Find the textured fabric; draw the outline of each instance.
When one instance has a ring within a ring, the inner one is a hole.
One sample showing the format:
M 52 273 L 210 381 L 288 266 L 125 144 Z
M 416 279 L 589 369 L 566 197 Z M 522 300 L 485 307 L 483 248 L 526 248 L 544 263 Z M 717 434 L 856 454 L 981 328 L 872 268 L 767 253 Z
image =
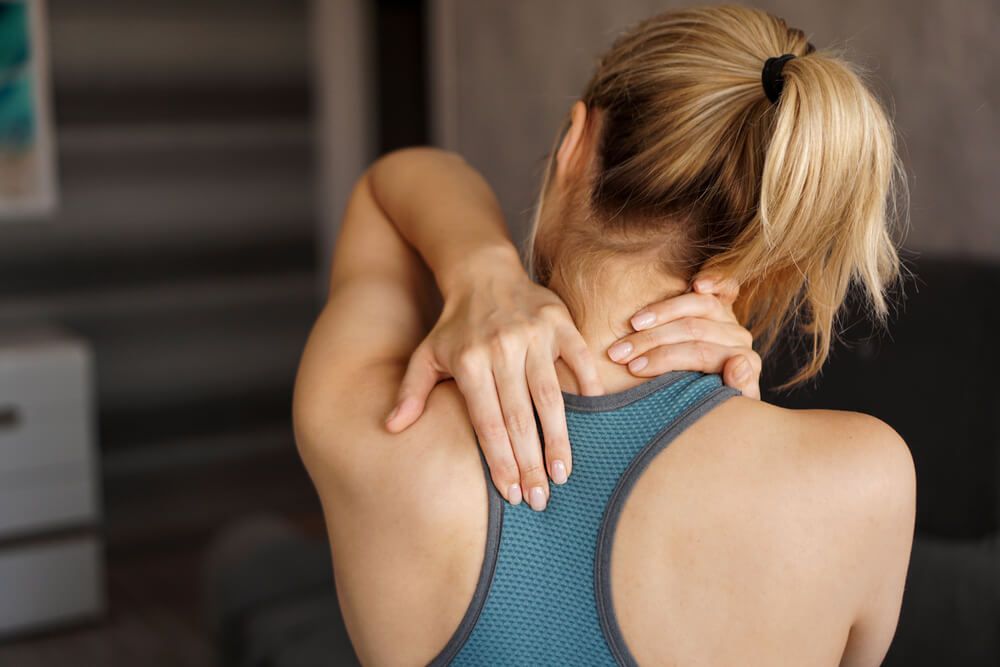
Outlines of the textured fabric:
M 483 570 L 481 592 L 470 606 L 464 626 L 449 645 L 448 655 L 439 656 L 439 662 L 456 665 L 616 665 L 604 632 L 595 593 L 595 550 L 609 501 L 629 467 L 653 441 L 665 446 L 704 410 L 738 392 L 723 387 L 719 376 L 690 372 L 670 372 L 625 392 L 598 397 L 566 396 L 566 414 L 573 455 L 573 474 L 565 486 L 552 485 L 549 505 L 544 512 L 533 512 L 525 503 L 514 507 L 502 501 L 499 521 L 491 521 L 490 532 L 500 533 L 494 543 L 495 562 L 491 562 L 489 539 Z M 619 490 L 615 498 L 622 503 L 627 495 Z

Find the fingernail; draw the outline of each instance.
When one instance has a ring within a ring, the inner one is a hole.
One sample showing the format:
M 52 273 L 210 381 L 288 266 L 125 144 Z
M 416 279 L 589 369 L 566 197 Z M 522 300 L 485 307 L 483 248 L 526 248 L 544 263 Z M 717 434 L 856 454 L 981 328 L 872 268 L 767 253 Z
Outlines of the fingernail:
M 648 359 L 644 357 L 638 357 L 630 362 L 628 365 L 630 371 L 635 372 L 641 371 L 643 369 L 648 365 Z
M 654 313 L 647 311 L 642 311 L 631 318 L 631 324 L 636 331 L 647 327 L 651 325 L 656 321 L 656 317 Z
M 395 418 L 399 411 L 399 405 L 396 405 L 388 415 L 385 420 L 386 424 Z
M 519 484 L 515 483 L 509 487 L 508 494 L 508 502 L 512 505 L 517 505 L 521 503 L 522 499 L 522 495 L 521 490 Z
M 714 282 L 710 280 L 706 279 L 700 279 L 695 282 L 695 288 L 699 291 L 706 292 L 711 290 L 714 286 Z
M 552 478 L 553 482 L 560 485 L 565 483 L 568 478 L 566 467 L 563 461 L 559 460 L 555 460 L 552 464 Z
M 608 353 L 611 359 L 615 361 L 619 361 L 627 357 L 633 351 L 633 346 L 629 341 L 617 343 L 610 348 L 609 347 Z
M 541 511 L 545 509 L 546 503 L 545 493 L 541 487 L 533 487 L 530 492 L 530 498 L 529 503 L 532 509 L 536 511 Z
M 752 370 L 749 362 L 744 358 L 737 366 L 735 370 L 735 376 L 737 380 L 741 382 L 749 379 Z

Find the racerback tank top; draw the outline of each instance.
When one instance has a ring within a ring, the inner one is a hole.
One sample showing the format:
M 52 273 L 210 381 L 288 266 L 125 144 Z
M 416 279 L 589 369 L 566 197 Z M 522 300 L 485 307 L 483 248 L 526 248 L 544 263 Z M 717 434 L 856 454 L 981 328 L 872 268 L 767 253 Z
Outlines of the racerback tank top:
M 565 666 L 636 665 L 622 637 L 611 601 L 610 554 L 618 519 L 632 487 L 655 456 L 697 419 L 739 391 L 724 386 L 719 375 L 688 371 L 671 371 L 625 391 L 594 397 L 563 393 L 573 460 L 572 476 L 564 486 L 551 485 L 550 501 L 543 512 L 532 511 L 526 503 L 511 507 L 496 490 L 485 467 L 489 517 L 485 556 L 475 594 L 456 632 L 431 665 L 481 666 L 528 665 Z

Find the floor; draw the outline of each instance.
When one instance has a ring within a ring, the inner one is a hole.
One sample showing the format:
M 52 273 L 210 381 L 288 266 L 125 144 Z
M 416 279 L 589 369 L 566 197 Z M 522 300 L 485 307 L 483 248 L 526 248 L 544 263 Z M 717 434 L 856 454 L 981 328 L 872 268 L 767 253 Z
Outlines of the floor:
M 125 667 L 209 667 L 216 664 L 201 604 L 201 570 L 204 556 L 213 536 L 228 522 L 248 514 L 271 513 L 289 518 L 310 534 L 322 534 L 321 517 L 311 484 L 291 446 L 258 453 L 246 461 L 226 461 L 154 475 L 132 475 L 105 484 L 108 612 L 104 618 L 71 628 L 57 629 L 0 644 L 0 664 L 21 667 Z

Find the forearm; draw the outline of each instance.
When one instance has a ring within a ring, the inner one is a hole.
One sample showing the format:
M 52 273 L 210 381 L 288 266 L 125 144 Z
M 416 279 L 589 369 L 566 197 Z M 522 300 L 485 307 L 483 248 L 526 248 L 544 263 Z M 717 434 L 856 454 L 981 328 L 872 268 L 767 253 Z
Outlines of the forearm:
M 431 148 L 418 148 L 394 152 L 377 161 L 369 171 L 370 187 L 376 202 L 404 239 L 416 250 L 433 273 L 442 295 L 446 297 L 469 276 L 469 271 L 483 266 L 522 271 L 516 248 L 510 240 L 499 204 L 492 190 L 480 174 L 455 154 Z

